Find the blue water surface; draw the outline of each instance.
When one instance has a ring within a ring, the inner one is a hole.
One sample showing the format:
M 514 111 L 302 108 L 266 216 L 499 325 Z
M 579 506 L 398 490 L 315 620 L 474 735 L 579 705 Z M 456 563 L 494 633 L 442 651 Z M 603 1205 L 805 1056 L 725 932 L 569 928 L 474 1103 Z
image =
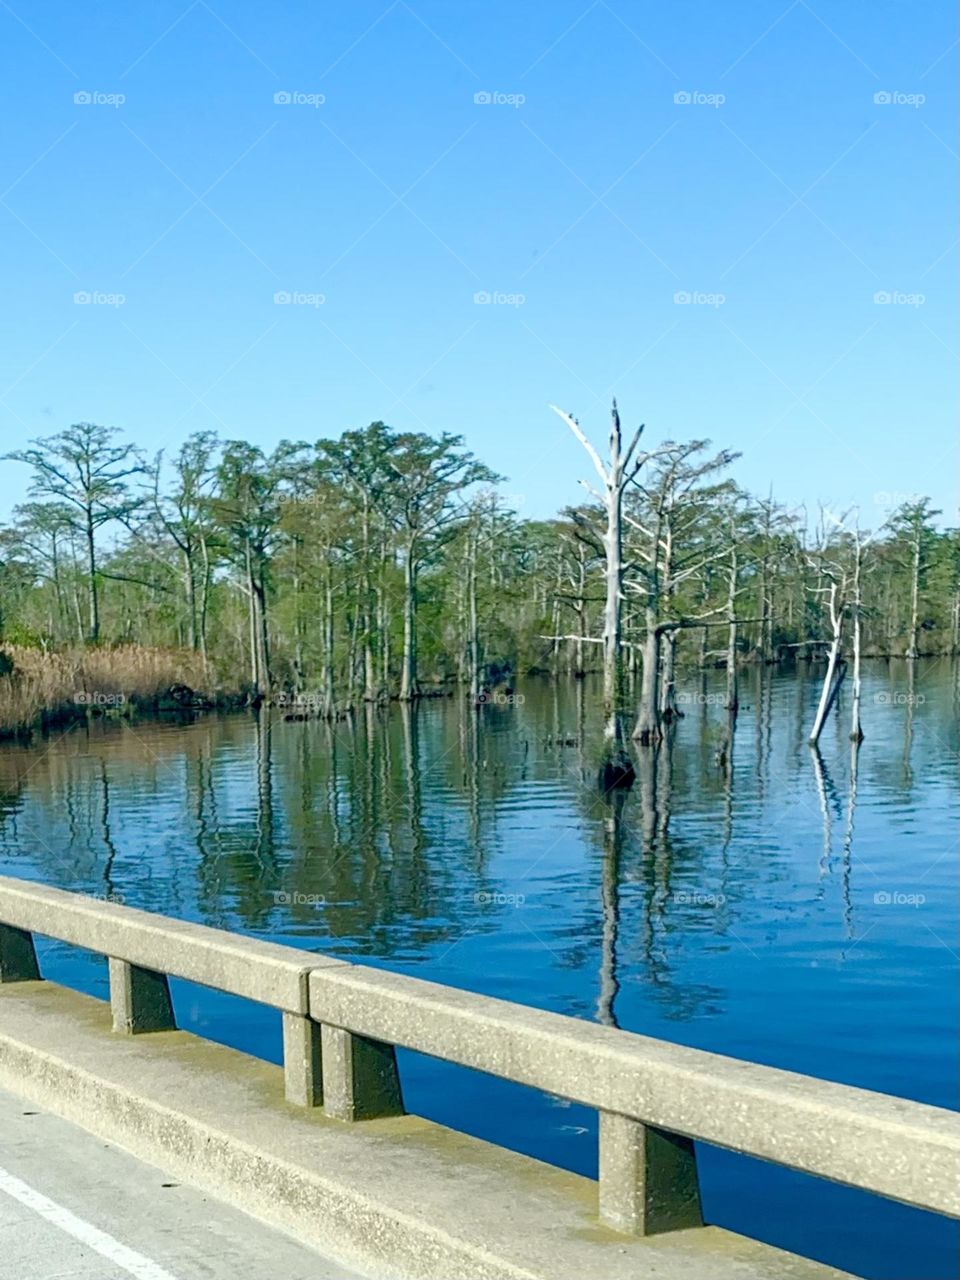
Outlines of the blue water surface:
M 868 663 L 864 691 L 864 744 L 853 752 L 844 700 L 813 753 L 806 741 L 820 683 L 817 668 L 746 672 L 730 769 L 716 763 L 724 716 L 720 677 L 692 675 L 679 686 L 683 716 L 660 750 L 639 753 L 637 782 L 618 810 L 599 799 L 594 779 L 600 729 L 594 682 L 527 680 L 514 701 L 474 711 L 455 698 L 360 714 L 353 723 L 289 723 L 275 713 L 206 717 L 189 724 L 150 721 L 103 723 L 0 752 L 0 863 L 6 872 L 690 1045 L 942 1106 L 957 1105 L 957 668 L 942 661 Z M 726 1152 L 698 1149 L 705 1210 L 708 1220 L 875 1280 L 946 1280 L 957 1272 L 957 1227 L 935 1216 Z M 586 1108 L 401 1050 L 407 1107 L 430 1118 L 582 1173 L 596 1175 L 596 1115 Z M 278 1013 L 176 981 L 172 984 L 180 1025 L 276 1062 L 281 1055 Z M 45 940 L 41 958 L 47 976 L 106 997 L 103 959 Z

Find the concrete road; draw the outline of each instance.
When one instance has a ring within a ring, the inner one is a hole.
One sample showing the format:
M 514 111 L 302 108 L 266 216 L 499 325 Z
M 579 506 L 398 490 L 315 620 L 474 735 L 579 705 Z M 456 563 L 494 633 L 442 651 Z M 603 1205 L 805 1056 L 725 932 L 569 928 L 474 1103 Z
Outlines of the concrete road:
M 355 1275 L 272 1229 L 190 1187 L 175 1184 L 160 1171 L 55 1116 L 39 1111 L 10 1093 L 0 1089 L 0 1276 L 13 1280 L 203 1280 L 356 1280 Z

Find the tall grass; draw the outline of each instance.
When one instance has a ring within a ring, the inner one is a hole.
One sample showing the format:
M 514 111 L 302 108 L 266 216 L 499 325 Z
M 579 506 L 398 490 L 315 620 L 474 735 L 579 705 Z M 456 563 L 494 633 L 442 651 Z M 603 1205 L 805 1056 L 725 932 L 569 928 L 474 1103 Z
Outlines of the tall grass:
M 156 706 L 172 686 L 181 685 L 210 694 L 211 679 L 199 654 L 192 651 L 158 649 L 135 645 L 50 652 L 13 645 L 0 647 L 0 670 L 13 668 L 0 676 L 0 734 L 9 736 L 54 723 L 61 723 L 93 713 Z

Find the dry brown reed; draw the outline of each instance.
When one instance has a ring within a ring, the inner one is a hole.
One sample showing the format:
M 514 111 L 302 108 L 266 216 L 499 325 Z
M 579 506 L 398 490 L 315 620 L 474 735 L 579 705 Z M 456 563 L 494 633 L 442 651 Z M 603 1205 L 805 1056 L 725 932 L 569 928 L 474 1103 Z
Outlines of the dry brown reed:
M 39 726 L 80 718 L 88 713 L 121 712 L 127 708 L 155 706 L 174 685 L 210 693 L 212 681 L 200 655 L 192 651 L 160 649 L 133 645 L 52 652 L 11 645 L 1 647 L 0 670 L 13 667 L 0 677 L 0 735 L 22 733 Z

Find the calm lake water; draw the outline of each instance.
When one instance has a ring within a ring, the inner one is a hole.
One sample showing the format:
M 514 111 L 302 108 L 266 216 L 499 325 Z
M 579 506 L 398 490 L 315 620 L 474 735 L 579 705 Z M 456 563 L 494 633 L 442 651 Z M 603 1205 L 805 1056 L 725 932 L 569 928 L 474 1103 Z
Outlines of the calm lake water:
M 722 715 L 721 674 L 680 683 L 685 712 L 669 745 L 645 755 L 637 784 L 616 810 L 596 794 L 597 690 L 592 683 L 526 681 L 517 705 L 471 711 L 457 698 L 359 716 L 355 724 L 288 723 L 276 714 L 201 718 L 193 723 L 101 723 L 28 747 L 0 747 L 0 861 L 4 872 L 570 1014 L 683 1043 L 944 1106 L 956 1106 L 957 964 L 958 672 L 946 663 L 871 663 L 864 682 L 864 746 L 853 778 L 846 701 L 823 735 L 819 757 L 806 746 L 820 672 L 747 672 L 731 771 L 715 764 Z M 699 1149 L 707 1219 L 877 1280 L 945 1280 L 956 1273 L 956 1229 L 936 1217 L 717 1150 Z M 596 1118 L 591 1111 L 405 1052 L 400 1061 L 409 1110 L 584 1173 L 596 1173 Z M 173 984 L 180 1025 L 276 1061 L 280 1056 L 279 1014 L 182 983 Z M 104 961 L 48 941 L 40 954 L 48 977 L 106 997 Z

